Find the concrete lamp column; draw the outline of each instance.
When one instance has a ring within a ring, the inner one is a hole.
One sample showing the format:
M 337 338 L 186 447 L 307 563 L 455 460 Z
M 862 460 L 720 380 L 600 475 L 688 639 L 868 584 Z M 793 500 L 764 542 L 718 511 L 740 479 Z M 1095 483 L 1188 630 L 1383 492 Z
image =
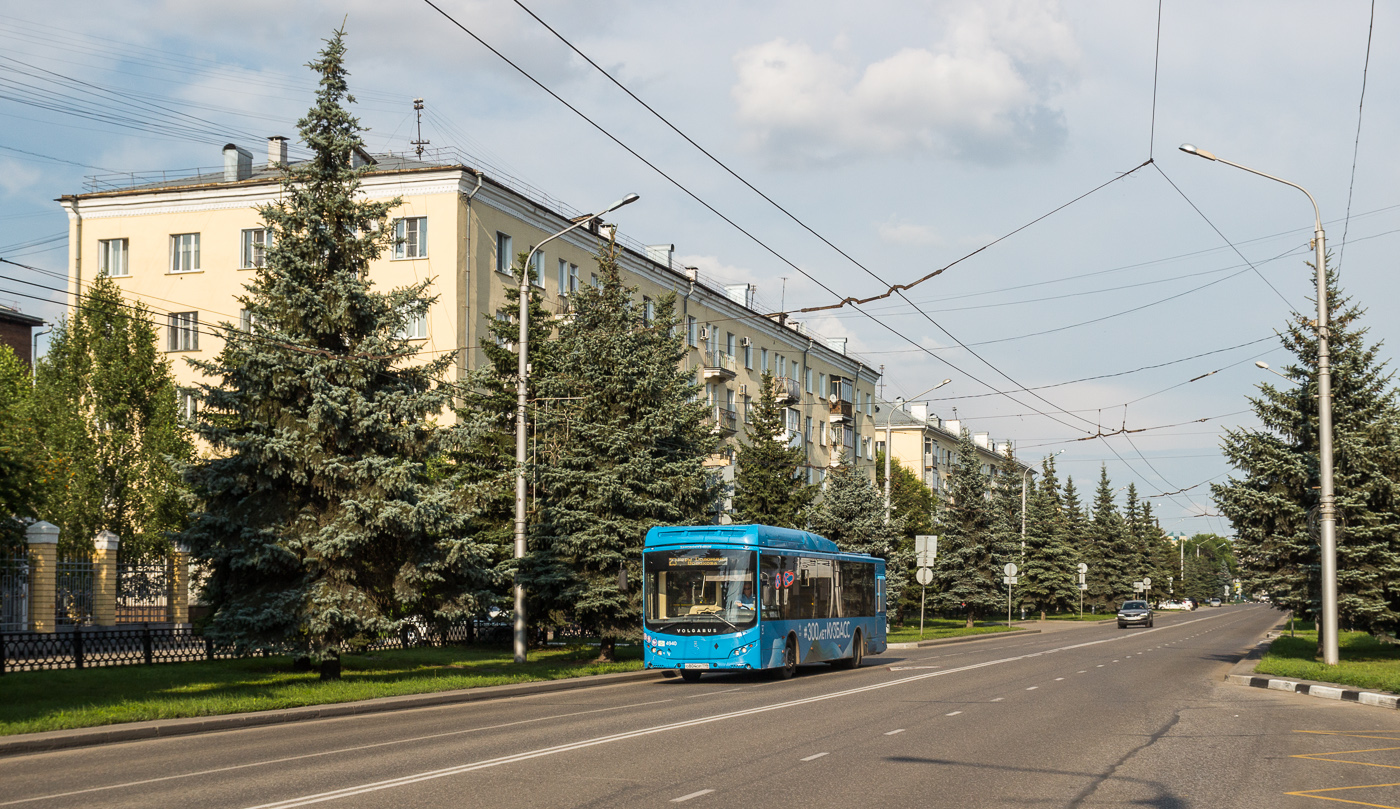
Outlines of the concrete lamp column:
M 26 538 L 30 554 L 29 587 L 29 614 L 30 632 L 49 633 L 56 631 L 56 584 L 57 546 L 60 529 L 51 523 L 40 521 L 26 527 Z
M 93 622 L 95 626 L 115 626 L 118 579 L 117 557 L 120 541 L 118 535 L 108 530 L 103 530 L 97 534 L 94 543 L 93 571 L 94 575 L 93 606 Z

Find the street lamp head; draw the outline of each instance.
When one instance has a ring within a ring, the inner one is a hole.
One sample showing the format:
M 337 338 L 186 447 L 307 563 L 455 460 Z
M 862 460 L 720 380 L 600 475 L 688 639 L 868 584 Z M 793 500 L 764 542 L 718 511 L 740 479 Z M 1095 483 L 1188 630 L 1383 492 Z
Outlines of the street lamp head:
M 1180 150 L 1186 153 L 1214 161 L 1217 160 L 1216 156 L 1210 152 L 1199 148 L 1192 144 L 1187 143 L 1179 146 Z
M 607 213 L 614 211 L 639 199 L 639 195 L 635 193 L 630 193 L 622 199 L 613 203 L 600 211 L 596 216 L 601 216 Z
M 1255 364 L 1258 367 L 1262 369 L 1269 370 L 1270 366 L 1266 362 L 1262 361 L 1256 361 Z
M 936 390 L 941 387 L 948 384 L 952 381 L 950 378 L 946 378 L 933 389 Z

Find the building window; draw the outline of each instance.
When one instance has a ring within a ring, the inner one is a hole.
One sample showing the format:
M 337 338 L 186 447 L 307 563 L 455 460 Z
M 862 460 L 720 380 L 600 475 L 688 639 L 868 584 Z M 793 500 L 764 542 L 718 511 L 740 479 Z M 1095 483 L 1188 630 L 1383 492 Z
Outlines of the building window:
M 495 316 L 498 327 L 493 338 L 496 345 L 503 348 L 510 349 L 514 349 L 514 341 L 503 335 L 508 333 L 512 320 L 510 316 L 503 312 L 497 312 Z
M 825 447 L 827 446 L 827 435 L 826 422 L 823 420 L 818 422 L 818 441 L 820 446 Z
M 197 411 L 197 400 L 193 391 L 181 389 L 177 393 L 178 418 L 187 425 L 194 423 Z
M 404 325 L 398 335 L 399 339 L 413 340 L 426 339 L 428 335 L 427 326 L 427 314 L 425 310 L 417 314 L 409 314 L 406 319 Z
M 655 302 L 648 296 L 643 296 L 643 315 L 644 323 L 649 326 L 654 322 L 655 316 Z
M 128 239 L 113 239 L 98 241 L 99 255 L 99 271 L 111 277 L 121 277 L 130 275 L 127 257 L 128 245 Z
M 687 342 L 689 346 L 693 348 L 698 347 L 698 326 L 697 319 L 693 316 L 687 316 Z
M 168 313 L 168 351 L 198 351 L 198 312 L 173 313 Z
M 394 259 L 413 259 L 427 257 L 427 217 L 411 217 L 396 220 L 394 224 L 395 247 Z
M 819 375 L 819 386 L 817 390 L 819 396 L 824 397 L 829 393 L 827 374 L 823 373 Z
M 265 266 L 265 256 L 267 248 L 271 247 L 273 243 L 273 235 L 271 229 L 261 228 L 255 229 L 245 229 L 241 231 L 241 242 L 240 269 L 246 269 L 261 268 Z
M 508 275 L 512 275 L 513 258 L 512 247 L 512 237 L 504 233 L 497 232 L 496 237 L 497 254 L 496 259 L 496 271 Z
M 764 348 L 760 350 L 761 373 L 767 373 L 769 370 L 769 354 L 768 349 Z
M 813 421 L 811 417 L 806 417 L 805 420 L 804 439 L 806 443 L 813 443 Z
M 777 355 L 777 377 L 787 377 L 787 359 L 782 355 Z
M 171 250 L 170 273 L 176 273 L 198 271 L 200 267 L 200 233 L 190 233 L 188 234 L 175 234 L 171 236 Z
M 599 277 L 595 272 L 591 276 L 591 282 L 592 287 L 596 289 L 601 288 Z
M 736 397 L 735 390 L 726 387 L 726 409 L 732 412 L 735 410 Z
M 744 367 L 749 370 L 753 370 L 753 349 L 751 343 L 750 343 L 743 346 L 744 362 Z
M 251 311 L 252 310 L 246 309 L 240 309 L 240 318 L 239 329 L 246 333 L 253 333 L 255 325 L 255 317 Z
M 750 396 L 744 395 L 742 399 L 743 415 L 743 419 L 746 424 L 751 423 L 752 400 Z
M 726 353 L 733 358 L 737 353 L 737 340 L 735 335 L 731 332 L 726 332 Z
M 805 389 L 806 393 L 813 393 L 814 390 L 813 385 L 813 371 L 809 366 L 805 370 Z
M 543 275 L 544 261 L 544 255 L 542 251 L 533 251 L 531 261 L 531 284 L 544 289 Z

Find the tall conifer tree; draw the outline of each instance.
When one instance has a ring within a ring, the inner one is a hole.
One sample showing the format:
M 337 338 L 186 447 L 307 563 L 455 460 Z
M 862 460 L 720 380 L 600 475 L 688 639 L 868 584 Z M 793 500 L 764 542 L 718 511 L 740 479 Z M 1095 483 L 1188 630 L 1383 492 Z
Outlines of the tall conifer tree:
M 801 475 L 806 456 L 803 449 L 788 442 L 785 408 L 778 403 L 771 372 L 763 371 L 759 397 L 745 423 L 745 440 L 737 449 L 733 499 L 735 519 L 743 522 L 764 524 L 788 528 L 802 528 L 805 521 L 804 513 L 818 493 L 819 488 L 806 482 Z
M 675 330 L 674 295 L 661 300 L 649 325 L 632 289 L 623 287 L 615 242 L 601 247 L 598 259 L 600 286 L 579 291 L 572 319 L 558 331 L 558 374 L 541 382 L 541 394 L 559 401 L 540 419 L 557 446 L 550 463 L 537 468 L 541 510 L 524 579 L 543 606 L 601 636 L 600 658 L 613 659 L 616 640 L 636 634 L 640 621 L 639 566 L 644 535 L 652 526 L 706 523 L 714 514 L 720 487 L 703 462 L 719 448 L 706 405 L 698 399 L 694 375 L 680 367 L 687 351 Z
M 1064 610 L 1075 597 L 1073 587 L 1074 573 L 1071 549 L 1066 545 L 1067 521 L 1052 455 L 1043 461 L 1042 476 L 1030 500 L 1027 517 L 1027 544 L 1021 571 L 1021 591 L 1025 600 L 1044 617 L 1046 612 Z
M 1004 546 L 994 530 L 993 513 L 988 503 L 989 483 L 982 471 L 979 457 L 969 433 L 965 429 L 961 434 L 950 483 L 949 500 L 939 514 L 940 543 L 934 571 L 935 607 L 946 612 L 965 612 L 969 628 L 973 626 L 978 616 L 995 615 L 1006 607 L 1006 590 L 1001 581 L 1003 564 L 1012 560 L 1011 549 Z
M 1317 341 L 1311 313 L 1296 313 L 1280 340 L 1296 359 L 1281 372 L 1297 384 L 1281 389 L 1265 382 L 1250 403 L 1263 428 L 1228 430 L 1223 441 L 1224 456 L 1239 474 L 1212 486 L 1215 501 L 1237 531 L 1236 549 L 1246 592 L 1267 593 L 1277 607 L 1315 616 L 1320 612 L 1320 556 L 1316 525 L 1319 484 L 1317 409 Z M 1338 606 L 1342 623 L 1372 630 L 1395 630 L 1400 621 L 1400 415 L 1388 363 L 1379 357 L 1380 343 L 1367 344 L 1367 329 L 1360 324 L 1364 310 L 1352 304 L 1338 286 L 1335 273 L 1329 273 L 1328 282 L 1337 533 Z
M 452 482 L 429 474 L 426 464 L 438 454 L 444 434 L 435 420 L 450 402 L 450 391 L 438 382 L 456 360 L 450 355 L 414 365 L 415 346 L 402 337 L 408 318 L 427 312 L 426 281 L 385 293 L 372 288 L 369 266 L 392 241 L 386 217 L 399 201 L 372 202 L 359 195 L 363 170 L 352 166 L 352 150 L 361 146 L 360 125 L 342 104 L 354 101 L 347 91 L 343 31 L 336 31 L 310 68 L 320 77 L 316 103 L 298 125 L 313 158 L 286 168 L 281 199 L 258 210 L 275 238 L 243 302 L 254 328 L 248 333 L 224 323 L 224 348 L 213 361 L 194 363 L 215 382 L 199 386 L 206 406 L 197 431 L 216 451 L 215 457 L 191 466 L 188 476 L 203 504 L 185 538 L 210 572 L 205 594 L 214 607 L 212 634 L 251 647 L 296 643 L 322 662 L 322 676 L 339 676 L 338 649 L 353 636 L 393 632 L 407 615 L 458 616 L 474 609 L 470 595 L 441 601 L 446 578 L 475 579 L 478 554 L 461 534 L 463 509 Z
M 828 475 L 822 497 L 811 510 L 808 530 L 834 541 L 843 551 L 870 554 L 886 560 L 886 583 L 888 604 L 898 604 L 909 581 L 908 573 L 912 560 L 912 546 L 901 541 L 904 528 L 904 520 L 894 515 L 889 524 L 885 524 L 883 492 L 875 488 L 870 478 L 850 464 L 843 453 Z
M 1095 494 L 1092 518 L 1089 525 L 1090 571 L 1087 578 L 1089 585 L 1088 594 L 1094 604 L 1105 610 L 1114 610 L 1122 601 L 1132 597 L 1133 557 L 1123 521 L 1114 501 L 1114 491 L 1105 467 L 1101 467 L 1101 475 Z

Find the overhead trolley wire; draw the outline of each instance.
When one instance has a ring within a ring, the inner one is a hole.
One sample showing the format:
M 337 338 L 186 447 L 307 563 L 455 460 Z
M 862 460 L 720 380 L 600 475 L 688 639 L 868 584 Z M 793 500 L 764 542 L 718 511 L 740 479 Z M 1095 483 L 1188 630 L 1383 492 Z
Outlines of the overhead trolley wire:
M 1344 256 L 1349 228 L 1351 204 L 1354 187 L 1364 106 L 1364 101 L 1367 82 L 1374 24 L 1375 0 L 1371 0 L 1366 50 L 1363 66 L 1363 73 L 1360 97 L 1358 104 L 1358 117 L 1349 185 L 1344 228 L 1337 263 L 1339 270 Z

